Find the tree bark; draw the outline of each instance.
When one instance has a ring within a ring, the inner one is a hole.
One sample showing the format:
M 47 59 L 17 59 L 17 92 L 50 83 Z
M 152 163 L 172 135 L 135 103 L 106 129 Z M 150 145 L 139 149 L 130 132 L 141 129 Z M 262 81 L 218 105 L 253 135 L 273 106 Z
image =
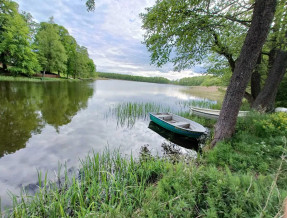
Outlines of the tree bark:
M 254 102 L 252 107 L 257 110 L 264 111 L 272 111 L 274 108 L 275 101 L 279 86 L 285 75 L 287 67 L 287 51 L 284 51 L 280 50 L 276 52 L 275 60 L 274 58 L 273 64 L 270 70 L 264 86 L 262 90 Z
M 251 80 L 251 93 L 253 100 L 253 101 L 250 105 L 251 107 L 254 101 L 257 97 L 259 94 L 261 90 L 261 75 L 258 69 L 258 66 L 260 66 L 262 58 L 262 54 L 260 54 L 257 60 L 257 67 L 255 67 L 255 71 L 252 73 Z
M 261 76 L 260 74 L 257 70 L 253 72 L 251 78 L 251 94 L 253 99 L 256 99 L 259 94 L 261 90 Z
M 251 106 L 252 105 L 254 101 L 254 100 L 253 96 L 249 93 L 245 91 L 244 96 L 244 97 L 248 102 Z
M 214 147 L 218 141 L 222 140 L 222 139 L 231 137 L 235 131 L 235 127 L 240 106 L 248 83 L 250 79 L 252 73 L 256 65 L 257 60 L 267 37 L 274 14 L 277 0 L 256 0 L 253 14 L 250 29 L 249 29 L 242 48 L 238 59 L 236 62 L 234 73 L 232 75 L 223 103 L 219 118 L 215 126 L 215 134 L 211 146 Z
M 235 66 L 235 60 L 233 58 L 231 53 L 229 51 L 228 53 L 228 48 L 226 46 L 221 43 L 220 43 L 218 35 L 214 32 L 213 31 L 214 42 L 216 46 L 217 46 L 219 50 L 215 51 L 219 54 L 224 56 L 227 60 L 231 69 L 232 73 L 234 72 Z
M 3 69 L 3 71 L 7 71 L 8 69 L 7 65 L 4 63 L 2 63 Z
M 45 77 L 46 67 L 43 72 L 43 77 Z

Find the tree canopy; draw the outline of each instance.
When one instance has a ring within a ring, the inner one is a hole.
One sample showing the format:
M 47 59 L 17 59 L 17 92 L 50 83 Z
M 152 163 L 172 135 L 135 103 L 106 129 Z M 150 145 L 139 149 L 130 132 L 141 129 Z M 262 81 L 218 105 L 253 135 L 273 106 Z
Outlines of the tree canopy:
M 47 25 L 37 33 L 36 38 L 36 45 L 39 61 L 42 67 L 42 71 L 47 72 L 45 71 L 53 72 L 57 71 L 60 72 L 64 72 L 66 71 L 66 67 L 67 57 L 65 49 L 60 40 L 60 38 L 56 30 L 53 25 L 54 24 L 51 24 Z
M 157 0 L 154 6 L 147 8 L 145 13 L 141 14 L 143 22 L 143 27 L 146 31 L 144 42 L 151 54 L 151 62 L 160 67 L 168 62 L 172 62 L 176 70 L 185 69 L 199 63 L 208 62 L 208 72 L 227 79 L 231 78 L 223 105 L 222 114 L 216 128 L 216 137 L 220 139 L 233 134 L 237 115 L 241 102 L 242 92 L 253 108 L 263 111 L 269 111 L 273 109 L 279 86 L 286 72 L 287 64 L 286 38 L 287 34 L 287 6 L 285 0 L 228 1 L 222 0 L 217 1 L 203 0 Z M 226 118 L 227 110 L 232 110 L 232 117 Z M 246 88 L 250 80 L 251 93 L 247 92 Z M 250 31 L 254 36 L 254 40 L 250 35 Z M 265 23 L 265 28 L 261 25 Z
M 143 27 L 146 31 L 144 42 L 151 53 L 151 61 L 159 67 L 168 62 L 172 62 L 177 70 L 188 68 L 197 63 L 201 62 L 207 58 L 212 54 L 217 54 L 225 57 L 230 64 L 230 68 L 234 68 L 235 60 L 238 56 L 247 30 L 250 23 L 250 18 L 252 11 L 252 5 L 245 4 L 243 8 L 242 2 L 232 1 L 220 1 L 212 2 L 205 0 L 197 1 L 183 0 L 179 1 L 175 0 L 165 0 L 161 1 L 157 1 L 153 7 L 147 9 L 145 13 L 141 14 L 143 21 Z
M 158 0 L 154 6 L 146 9 L 145 13 L 141 14 L 143 21 L 143 27 L 146 31 L 144 41 L 151 55 L 151 62 L 160 67 L 168 62 L 172 62 L 177 70 L 185 69 L 199 63 L 204 62 L 208 69 L 208 73 L 214 74 L 222 78 L 228 84 L 235 67 L 238 58 L 246 35 L 251 23 L 251 18 L 254 7 L 254 1 L 235 1 L 183 0 L 179 1 L 173 0 Z M 287 8 L 285 0 L 278 0 L 275 15 L 271 25 L 270 32 L 258 59 L 251 78 L 251 93 L 245 91 L 245 97 L 254 108 L 264 108 L 264 110 L 272 110 L 277 92 L 277 89 L 272 90 L 266 86 L 271 81 L 278 79 L 271 87 L 278 87 L 286 71 L 285 65 L 277 65 L 284 59 L 284 55 L 279 50 L 286 48 L 286 14 Z M 279 75 L 278 71 L 283 72 Z
M 34 21 L 33 17 L 30 13 L 26 12 L 19 13 L 18 8 L 18 4 L 10 0 L 3 0 L 0 4 L 0 62 L 2 65 L 2 71 L 15 75 L 20 74 L 32 75 L 39 72 L 62 73 L 76 77 L 94 77 L 95 75 L 96 67 L 92 59 L 90 59 L 87 49 L 79 45 L 73 36 L 71 36 L 66 28 L 55 23 L 52 16 L 48 22 L 41 22 L 40 24 Z M 76 60 L 78 64 L 74 64 Z M 78 68 L 75 70 L 75 65 Z M 78 59 L 82 62 L 80 64 Z
M 3 65 L 5 71 L 8 67 L 8 70 L 14 74 L 24 73 L 30 75 L 39 70 L 39 65 L 37 60 L 36 55 L 32 50 L 31 42 L 31 38 L 29 34 L 30 31 L 25 20 L 18 12 L 18 5 L 11 1 L 6 0 L 0 4 L 1 9 L 0 20 L 1 25 L 0 32 L 0 61 Z

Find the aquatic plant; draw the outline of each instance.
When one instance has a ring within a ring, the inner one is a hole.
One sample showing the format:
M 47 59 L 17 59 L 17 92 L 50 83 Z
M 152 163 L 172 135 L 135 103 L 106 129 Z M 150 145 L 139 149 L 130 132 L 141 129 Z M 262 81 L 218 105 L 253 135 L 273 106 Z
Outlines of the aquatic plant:
M 110 109 L 106 116 L 113 115 L 116 117 L 117 121 L 117 125 L 131 127 L 133 127 L 137 119 L 148 119 L 149 117 L 149 112 L 160 112 L 164 111 L 165 112 L 169 112 L 171 111 L 169 107 L 161 105 L 161 104 L 150 102 L 145 103 L 129 102 L 124 102 L 126 103 L 121 103 L 111 108 Z
M 287 194 L 286 186 L 277 185 L 278 170 L 275 176 L 267 175 L 255 175 L 251 173 L 233 173 L 227 166 L 219 169 L 211 165 L 199 165 L 193 162 L 186 162 L 180 158 L 176 161 L 164 158 L 159 158 L 148 155 L 138 159 L 131 158 L 125 158 L 117 152 L 112 153 L 107 151 L 100 155 L 94 153 L 83 160 L 79 174 L 71 178 L 67 176 L 61 186 L 50 184 L 44 179 L 44 183 L 37 194 L 33 197 L 25 197 L 15 198 L 13 208 L 9 214 L 14 217 L 116 217 L 195 217 L 199 216 L 210 217 L 255 217 L 263 214 L 267 217 L 273 217 L 277 214 L 281 215 L 282 203 Z
M 183 110 L 189 110 L 190 105 L 191 106 L 204 108 L 217 109 L 221 107 L 221 104 L 216 102 L 217 101 L 213 101 L 205 99 L 203 100 L 197 100 L 181 101 L 177 103 L 181 106 L 182 109 L 183 107 Z

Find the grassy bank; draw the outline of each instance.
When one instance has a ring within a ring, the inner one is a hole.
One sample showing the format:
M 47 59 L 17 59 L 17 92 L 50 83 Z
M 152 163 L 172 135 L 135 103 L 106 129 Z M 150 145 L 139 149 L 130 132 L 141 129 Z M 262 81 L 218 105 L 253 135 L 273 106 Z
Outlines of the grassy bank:
M 83 160 L 79 174 L 72 178 L 66 176 L 64 180 L 58 183 L 50 184 L 46 181 L 39 185 L 43 187 L 33 198 L 20 198 L 18 204 L 15 197 L 14 207 L 10 214 L 14 217 L 114 217 L 280 217 L 282 213 L 282 203 L 287 194 L 287 180 L 286 173 L 287 167 L 286 156 L 287 114 L 281 113 L 263 115 L 252 114 L 248 117 L 240 119 L 236 128 L 236 134 L 232 139 L 221 142 L 214 150 L 205 149 L 204 153 L 195 160 L 184 156 L 174 158 L 170 156 L 166 157 L 154 157 L 146 150 L 136 159 L 123 157 L 117 152 L 106 152 L 100 155 L 95 153 Z M 207 122 L 199 119 L 199 122 Z
M 38 77 L 22 77 L 18 76 L 16 77 L 10 76 L 6 76 L 0 75 L 0 81 L 11 81 L 28 82 L 35 82 L 52 81 L 65 81 L 69 80 L 70 81 L 81 81 L 78 79 L 74 79 L 58 78 L 54 78 L 44 77 L 46 78 Z

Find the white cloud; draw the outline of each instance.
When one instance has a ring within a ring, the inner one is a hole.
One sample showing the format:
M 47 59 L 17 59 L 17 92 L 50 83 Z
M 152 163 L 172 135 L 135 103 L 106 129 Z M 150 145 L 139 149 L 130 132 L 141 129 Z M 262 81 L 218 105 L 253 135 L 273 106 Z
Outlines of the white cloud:
M 144 31 L 141 28 L 142 24 L 139 14 L 145 11 L 145 7 L 151 7 L 155 2 L 155 0 L 98 0 L 95 12 L 87 12 L 84 0 L 47 0 L 43 1 L 33 0 L 15 0 L 20 4 L 20 9 L 31 13 L 38 22 L 48 21 L 49 17 L 54 16 L 55 22 L 67 28 L 70 34 L 74 36 L 79 44 L 88 48 L 89 54 L 94 61 L 99 71 L 121 73 L 136 74 L 146 76 L 155 76 L 164 75 L 169 78 L 175 79 L 188 76 L 193 74 L 183 72 L 179 73 L 171 72 L 173 67 L 169 64 L 160 69 L 154 66 L 150 66 L 150 61 L 149 54 L 145 46 L 142 44 Z
M 180 72 L 170 71 L 166 72 L 154 71 L 139 71 L 135 73 L 132 74 L 134 75 L 141 76 L 158 77 L 164 77 L 170 80 L 175 80 L 183 78 L 188 77 L 198 76 L 198 74 L 191 70 L 185 70 Z

